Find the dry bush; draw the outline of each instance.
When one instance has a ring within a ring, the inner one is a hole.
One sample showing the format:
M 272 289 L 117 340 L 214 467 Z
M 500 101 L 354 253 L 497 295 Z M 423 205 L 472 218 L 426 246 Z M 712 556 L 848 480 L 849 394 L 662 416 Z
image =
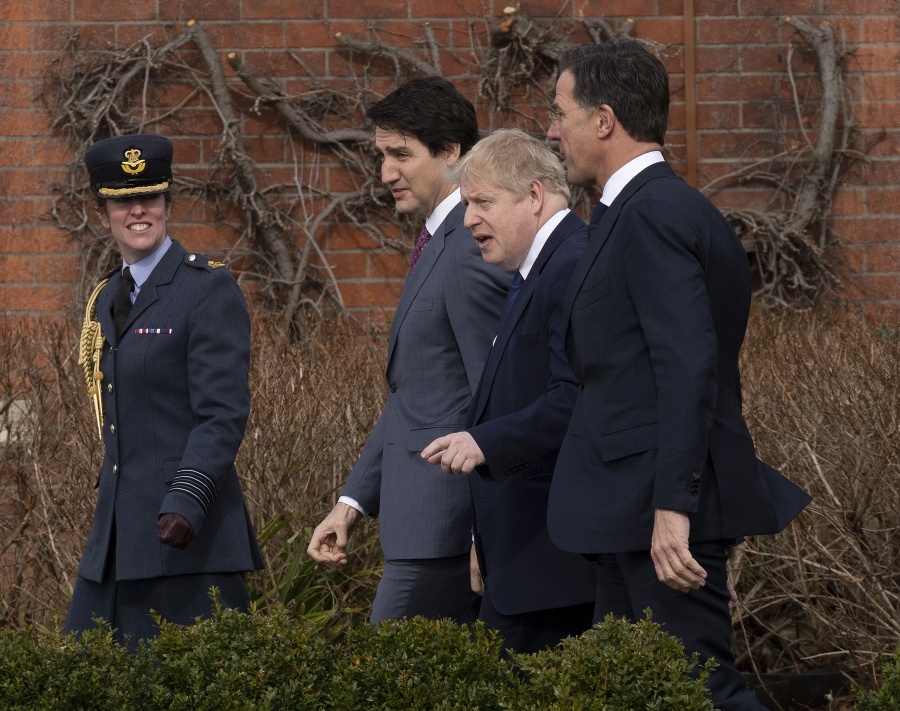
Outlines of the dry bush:
M 735 558 L 736 584 L 742 599 L 735 613 L 742 664 L 761 672 L 818 667 L 842 667 L 873 680 L 877 656 L 891 652 L 900 641 L 900 341 L 895 330 L 877 329 L 853 311 L 785 317 L 755 314 L 743 353 L 745 412 L 761 456 L 815 496 L 813 504 L 784 534 L 751 540 Z
M 341 319 L 311 321 L 312 338 L 303 346 L 290 344 L 271 318 L 255 318 L 251 380 L 253 408 L 237 463 L 251 515 L 266 540 L 264 551 L 270 566 L 249 581 L 259 604 L 277 600 L 337 632 L 365 614 L 376 580 L 380 556 L 375 525 L 371 523 L 355 536 L 353 561 L 346 571 L 333 572 L 313 564 L 305 555 L 309 530 L 332 505 L 335 492 L 352 465 L 384 402 L 384 339 Z M 19 628 L 31 623 L 46 625 L 65 614 L 95 502 L 93 484 L 103 455 L 76 354 L 77 334 L 73 323 L 58 325 L 0 325 L 0 429 L 9 443 L 0 446 L 0 623 Z M 25 401 L 25 419 L 14 416 Z

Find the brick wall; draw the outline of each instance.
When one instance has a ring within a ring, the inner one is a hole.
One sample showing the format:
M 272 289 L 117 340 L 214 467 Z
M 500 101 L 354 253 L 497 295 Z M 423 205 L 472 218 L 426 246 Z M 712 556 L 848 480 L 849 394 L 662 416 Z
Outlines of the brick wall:
M 188 19 L 200 20 L 220 52 L 237 51 L 256 72 L 296 86 L 297 57 L 321 77 L 340 82 L 351 69 L 359 72 L 333 38 L 336 32 L 362 37 L 374 30 L 385 40 L 414 47 L 427 20 L 444 49 L 441 56 L 444 73 L 478 104 L 485 128 L 490 122 L 483 102 L 475 97 L 477 67 L 489 20 L 501 15 L 506 3 L 493 0 L 122 0 L 110 4 L 86 0 L 0 2 L 0 304 L 5 313 L 22 316 L 71 316 L 71 306 L 85 297 L 85 269 L 70 237 L 54 226 L 52 185 L 65 177 L 70 151 L 63 138 L 52 133 L 45 99 L 54 66 L 66 57 L 66 39 L 75 31 L 79 47 L 126 46 L 147 35 L 155 42 L 177 36 Z M 844 277 L 847 293 L 895 325 L 900 311 L 900 144 L 897 117 L 900 106 L 898 0 L 695 0 L 698 185 L 702 186 L 749 163 L 772 157 L 789 141 L 800 141 L 785 71 L 788 44 L 796 34 L 781 18 L 792 13 L 815 24 L 828 20 L 853 49 L 846 66 L 847 88 L 853 100 L 861 145 L 869 145 L 868 158 L 848 170 L 835 197 L 832 225 L 841 242 L 830 253 Z M 606 10 L 610 22 L 634 19 L 634 37 L 668 45 L 662 54 L 672 76 L 673 106 L 669 138 L 671 159 L 678 170 L 684 170 L 684 0 L 621 0 L 613 4 L 592 0 L 521 2 L 520 9 L 539 21 L 553 18 L 577 42 L 588 41 L 580 20 Z M 396 303 L 405 270 L 401 254 L 378 247 L 370 238 L 347 225 L 333 225 L 321 237 L 346 305 L 361 315 L 386 313 Z M 245 134 L 254 158 L 272 179 L 291 179 L 294 153 L 304 149 L 273 133 L 270 123 L 245 113 Z M 190 248 L 210 250 L 229 248 L 239 237 L 196 205 L 180 204 L 170 222 L 171 232 Z M 220 129 L 199 99 L 192 128 L 208 135 L 175 136 L 177 166 L 203 165 Z M 772 194 L 765 189 L 734 186 L 715 195 L 720 204 L 766 206 Z M 794 56 L 802 91 L 816 92 L 816 83 L 808 81 L 812 53 L 800 51 Z M 184 97 L 177 86 L 159 94 L 159 107 L 177 105 Z M 338 190 L 344 177 L 327 169 L 321 171 L 322 188 Z

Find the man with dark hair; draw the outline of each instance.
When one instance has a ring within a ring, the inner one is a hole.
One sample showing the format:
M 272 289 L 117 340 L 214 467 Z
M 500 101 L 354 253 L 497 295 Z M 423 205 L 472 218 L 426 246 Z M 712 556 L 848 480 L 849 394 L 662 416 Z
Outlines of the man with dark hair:
M 570 182 L 603 190 L 591 222 L 588 245 L 572 276 L 564 306 L 568 357 L 582 386 L 553 477 L 547 522 L 552 540 L 563 549 L 599 557 L 595 622 L 610 613 L 635 620 L 648 608 L 665 629 L 682 640 L 688 652 L 715 658 L 719 665 L 708 681 L 715 707 L 727 711 L 761 708 L 734 667 L 726 570 L 727 550 L 742 536 L 780 532 L 811 500 L 804 492 L 757 459 L 742 413 L 738 356 L 749 314 L 750 286 L 747 256 L 734 231 L 714 205 L 676 176 L 661 155 L 669 104 L 668 78 L 662 63 L 639 45 L 627 42 L 577 49 L 564 57 L 547 137 L 559 140 Z
M 476 618 L 479 600 L 470 587 L 471 505 L 468 483 L 463 479 L 449 477 L 429 466 L 418 454 L 435 438 L 462 429 L 491 344 L 512 275 L 485 262 L 463 221 L 464 211 L 457 185 L 448 177 L 448 171 L 479 137 L 474 107 L 448 81 L 438 76 L 412 79 L 369 108 L 366 115 L 375 126 L 375 145 L 382 158 L 381 177 L 392 193 L 398 213 L 419 215 L 425 223 L 413 252 L 409 272 L 389 334 L 386 375 L 389 393 L 382 413 L 346 483 L 336 506 L 315 530 L 307 551 L 316 561 L 345 565 L 348 536 L 363 515 L 379 516 L 381 542 L 386 561 L 371 615 L 373 621 L 421 615 L 434 618 L 449 617 L 462 623 Z

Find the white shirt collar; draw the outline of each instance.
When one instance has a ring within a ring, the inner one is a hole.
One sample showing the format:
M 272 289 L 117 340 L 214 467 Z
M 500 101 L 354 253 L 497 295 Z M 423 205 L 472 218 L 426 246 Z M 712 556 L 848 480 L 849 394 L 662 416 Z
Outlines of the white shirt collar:
M 461 202 L 461 193 L 458 187 L 440 203 L 426 221 L 426 227 L 431 235 L 434 235 L 446 218 L 449 213 Z
M 664 161 L 662 153 L 658 150 L 654 150 L 636 157 L 617 170 L 609 179 L 605 185 L 600 200 L 603 204 L 609 206 L 629 182 L 641 171 L 653 164 Z
M 172 244 L 172 240 L 167 235 L 163 242 L 153 253 L 129 266 L 123 259 L 122 268 L 129 267 L 132 278 L 134 279 L 135 285 L 133 292 L 135 298 L 141 287 Z
M 559 211 L 549 218 L 539 229 L 525 258 L 518 269 L 523 279 L 526 279 L 537 258 L 546 242 L 553 231 L 571 210 L 567 208 Z

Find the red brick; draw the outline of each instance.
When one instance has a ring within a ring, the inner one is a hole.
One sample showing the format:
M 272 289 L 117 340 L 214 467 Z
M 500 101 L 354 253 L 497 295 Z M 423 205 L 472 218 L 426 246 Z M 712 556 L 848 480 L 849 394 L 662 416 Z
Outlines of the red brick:
M 310 21 L 285 23 L 285 45 L 290 48 L 300 48 L 309 50 L 321 47 L 329 48 L 339 46 L 334 36 L 338 33 L 353 37 L 363 37 L 366 31 L 365 22 L 358 20 L 341 21 L 315 22 Z
M 28 108 L 32 106 L 32 86 L 29 82 L 21 81 L 0 81 L 0 106 L 2 106 L 4 111 L 13 108 Z
M 33 278 L 35 282 L 49 285 L 59 283 L 74 283 L 78 275 L 81 260 L 73 254 L 58 255 L 41 255 L 33 258 L 34 273 Z
M 17 50 L 21 51 L 30 49 L 31 43 L 31 26 L 23 24 L 0 24 L 0 51 Z
M 894 0 L 823 0 L 822 14 L 827 15 L 875 15 L 879 14 L 890 15 L 897 12 Z
M 35 216 L 34 201 L 29 198 L 11 198 L 7 196 L 0 196 L 0 225 L 7 224 L 24 225 L 32 222 Z
M 898 74 L 896 72 L 891 74 L 866 74 L 861 77 L 863 84 L 863 96 L 866 101 L 892 101 L 896 102 L 900 97 Z
M 387 275 L 377 272 L 369 273 L 368 260 L 368 255 L 364 252 L 345 252 L 341 253 L 327 253 L 326 260 L 337 280 L 344 280 L 352 278 L 362 278 L 371 276 L 376 277 L 382 277 Z M 319 259 L 315 259 L 317 263 L 321 263 Z
M 61 311 L 71 304 L 74 298 L 73 287 L 69 285 L 57 285 L 53 286 L 37 285 L 30 286 L 24 285 L 0 285 L 0 301 L 4 306 L 5 313 L 25 313 L 56 312 Z
M 214 45 L 220 50 L 245 49 L 271 49 L 284 47 L 284 24 L 280 22 L 242 22 L 211 25 L 207 30 Z
M 17 226 L 12 229 L 0 230 L 0 253 L 32 254 L 37 253 L 64 253 L 71 248 L 71 239 L 66 233 L 54 228 L 42 227 Z
M 835 217 L 832 221 L 832 227 L 839 237 L 847 242 L 859 244 L 868 243 L 884 243 L 887 235 L 897 235 L 900 231 L 900 218 L 858 217 Z
M 863 213 L 864 207 L 865 191 L 861 189 L 857 189 L 839 185 L 833 195 L 832 206 L 832 213 L 836 215 L 848 216 L 859 215 Z
M 855 70 L 860 70 L 864 72 L 896 72 L 900 67 L 900 54 L 895 46 L 869 46 L 856 47 L 849 65 Z
M 0 3 L 0 21 L 26 21 L 30 22 L 51 21 L 66 21 L 71 19 L 68 2 L 47 2 L 47 0 L 11 0 Z
M 746 17 L 759 16 L 769 17 L 791 15 L 801 16 L 818 15 L 820 11 L 820 0 L 741 0 L 741 15 Z
M 740 104 L 734 103 L 699 104 L 697 107 L 697 125 L 698 129 L 737 129 L 741 127 L 741 119 Z
M 327 249 L 332 251 L 353 250 L 358 250 L 362 249 L 367 250 L 376 249 L 380 247 L 379 243 L 365 232 L 353 225 L 344 224 L 330 225 L 327 241 Z
M 871 188 L 866 191 L 866 212 L 870 215 L 896 215 L 900 214 L 900 186 L 886 189 L 875 189 Z
M 345 1 L 331 3 L 328 7 L 327 19 L 345 19 L 350 18 L 361 19 L 408 18 L 406 3 L 395 0 L 365 0 Z
M 339 286 L 344 303 L 350 308 L 367 307 L 380 307 L 395 308 L 402 290 L 403 280 L 393 280 L 391 281 L 340 281 Z
M 34 256 L 27 256 L 0 255 L 0 283 L 21 283 L 33 281 L 34 267 Z
M 765 17 L 760 19 L 712 18 L 699 18 L 697 22 L 697 40 L 699 44 L 744 44 L 754 42 L 772 42 L 778 35 L 778 19 Z
M 868 273 L 879 272 L 900 272 L 900 244 L 889 246 L 870 246 L 865 249 L 865 271 Z M 898 293 L 895 298 L 900 297 Z
M 482 0 L 409 0 L 411 18 L 452 18 L 469 16 L 474 17 L 481 17 L 485 11 L 485 6 Z M 546 13 L 547 0 L 526 0 L 522 4 L 522 10 L 536 17 Z M 387 0 L 387 4 L 403 9 L 406 3 L 398 0 Z M 386 0 L 365 0 L 363 7 L 369 4 L 380 7 Z M 555 9 L 550 11 L 552 16 L 559 11 L 559 3 L 557 1 Z M 366 12 L 362 12 L 357 16 L 364 17 L 370 17 Z M 329 12 L 334 14 L 330 8 Z
M 130 20 L 158 20 L 156 3 L 144 2 L 95 2 L 95 0 L 74 0 L 74 20 L 80 22 L 102 20 L 122 22 Z
M 260 0 L 244 3 L 240 0 L 192 0 L 188 3 L 183 0 L 157 0 L 159 8 L 159 18 L 165 20 L 178 20 L 182 22 L 192 19 L 203 21 L 224 20 L 241 20 L 241 7 L 246 4 L 255 7 L 261 4 Z M 293 6 L 300 4 L 299 0 Z
M 738 0 L 695 0 L 694 7 L 695 16 L 737 16 L 739 13 L 739 4 Z
M 720 100 L 724 96 L 739 96 L 745 101 L 759 98 L 770 99 L 777 82 L 775 78 L 769 75 L 718 74 L 711 76 L 698 78 L 697 94 L 698 100 L 704 102 Z
M 698 74 L 725 72 L 731 73 L 740 70 L 741 47 L 733 46 L 720 46 L 703 46 L 697 47 L 695 55 L 695 69 Z
M 863 37 L 865 42 L 872 43 L 896 43 L 900 38 L 900 18 L 887 16 L 889 17 L 869 17 L 863 18 Z
M 670 45 L 679 45 L 684 43 L 684 21 L 680 18 L 648 18 L 639 20 L 635 27 L 634 38 L 643 39 Z
M 409 260 L 407 256 L 393 251 L 388 251 L 384 252 L 369 252 L 369 276 L 375 277 L 394 278 L 405 279 L 409 268 Z
M 829 262 L 837 274 L 855 274 L 863 271 L 863 263 L 865 248 L 857 246 L 845 246 L 844 245 L 828 248 L 827 255 Z
M 867 317 L 873 322 L 883 326 L 900 327 L 900 300 L 895 299 L 888 303 L 872 304 L 867 305 L 865 311 Z
M 738 132 L 704 132 L 699 137 L 698 144 L 703 155 L 718 158 L 732 158 L 738 156 L 745 158 L 762 158 L 774 154 L 773 136 L 766 132 L 740 131 Z

